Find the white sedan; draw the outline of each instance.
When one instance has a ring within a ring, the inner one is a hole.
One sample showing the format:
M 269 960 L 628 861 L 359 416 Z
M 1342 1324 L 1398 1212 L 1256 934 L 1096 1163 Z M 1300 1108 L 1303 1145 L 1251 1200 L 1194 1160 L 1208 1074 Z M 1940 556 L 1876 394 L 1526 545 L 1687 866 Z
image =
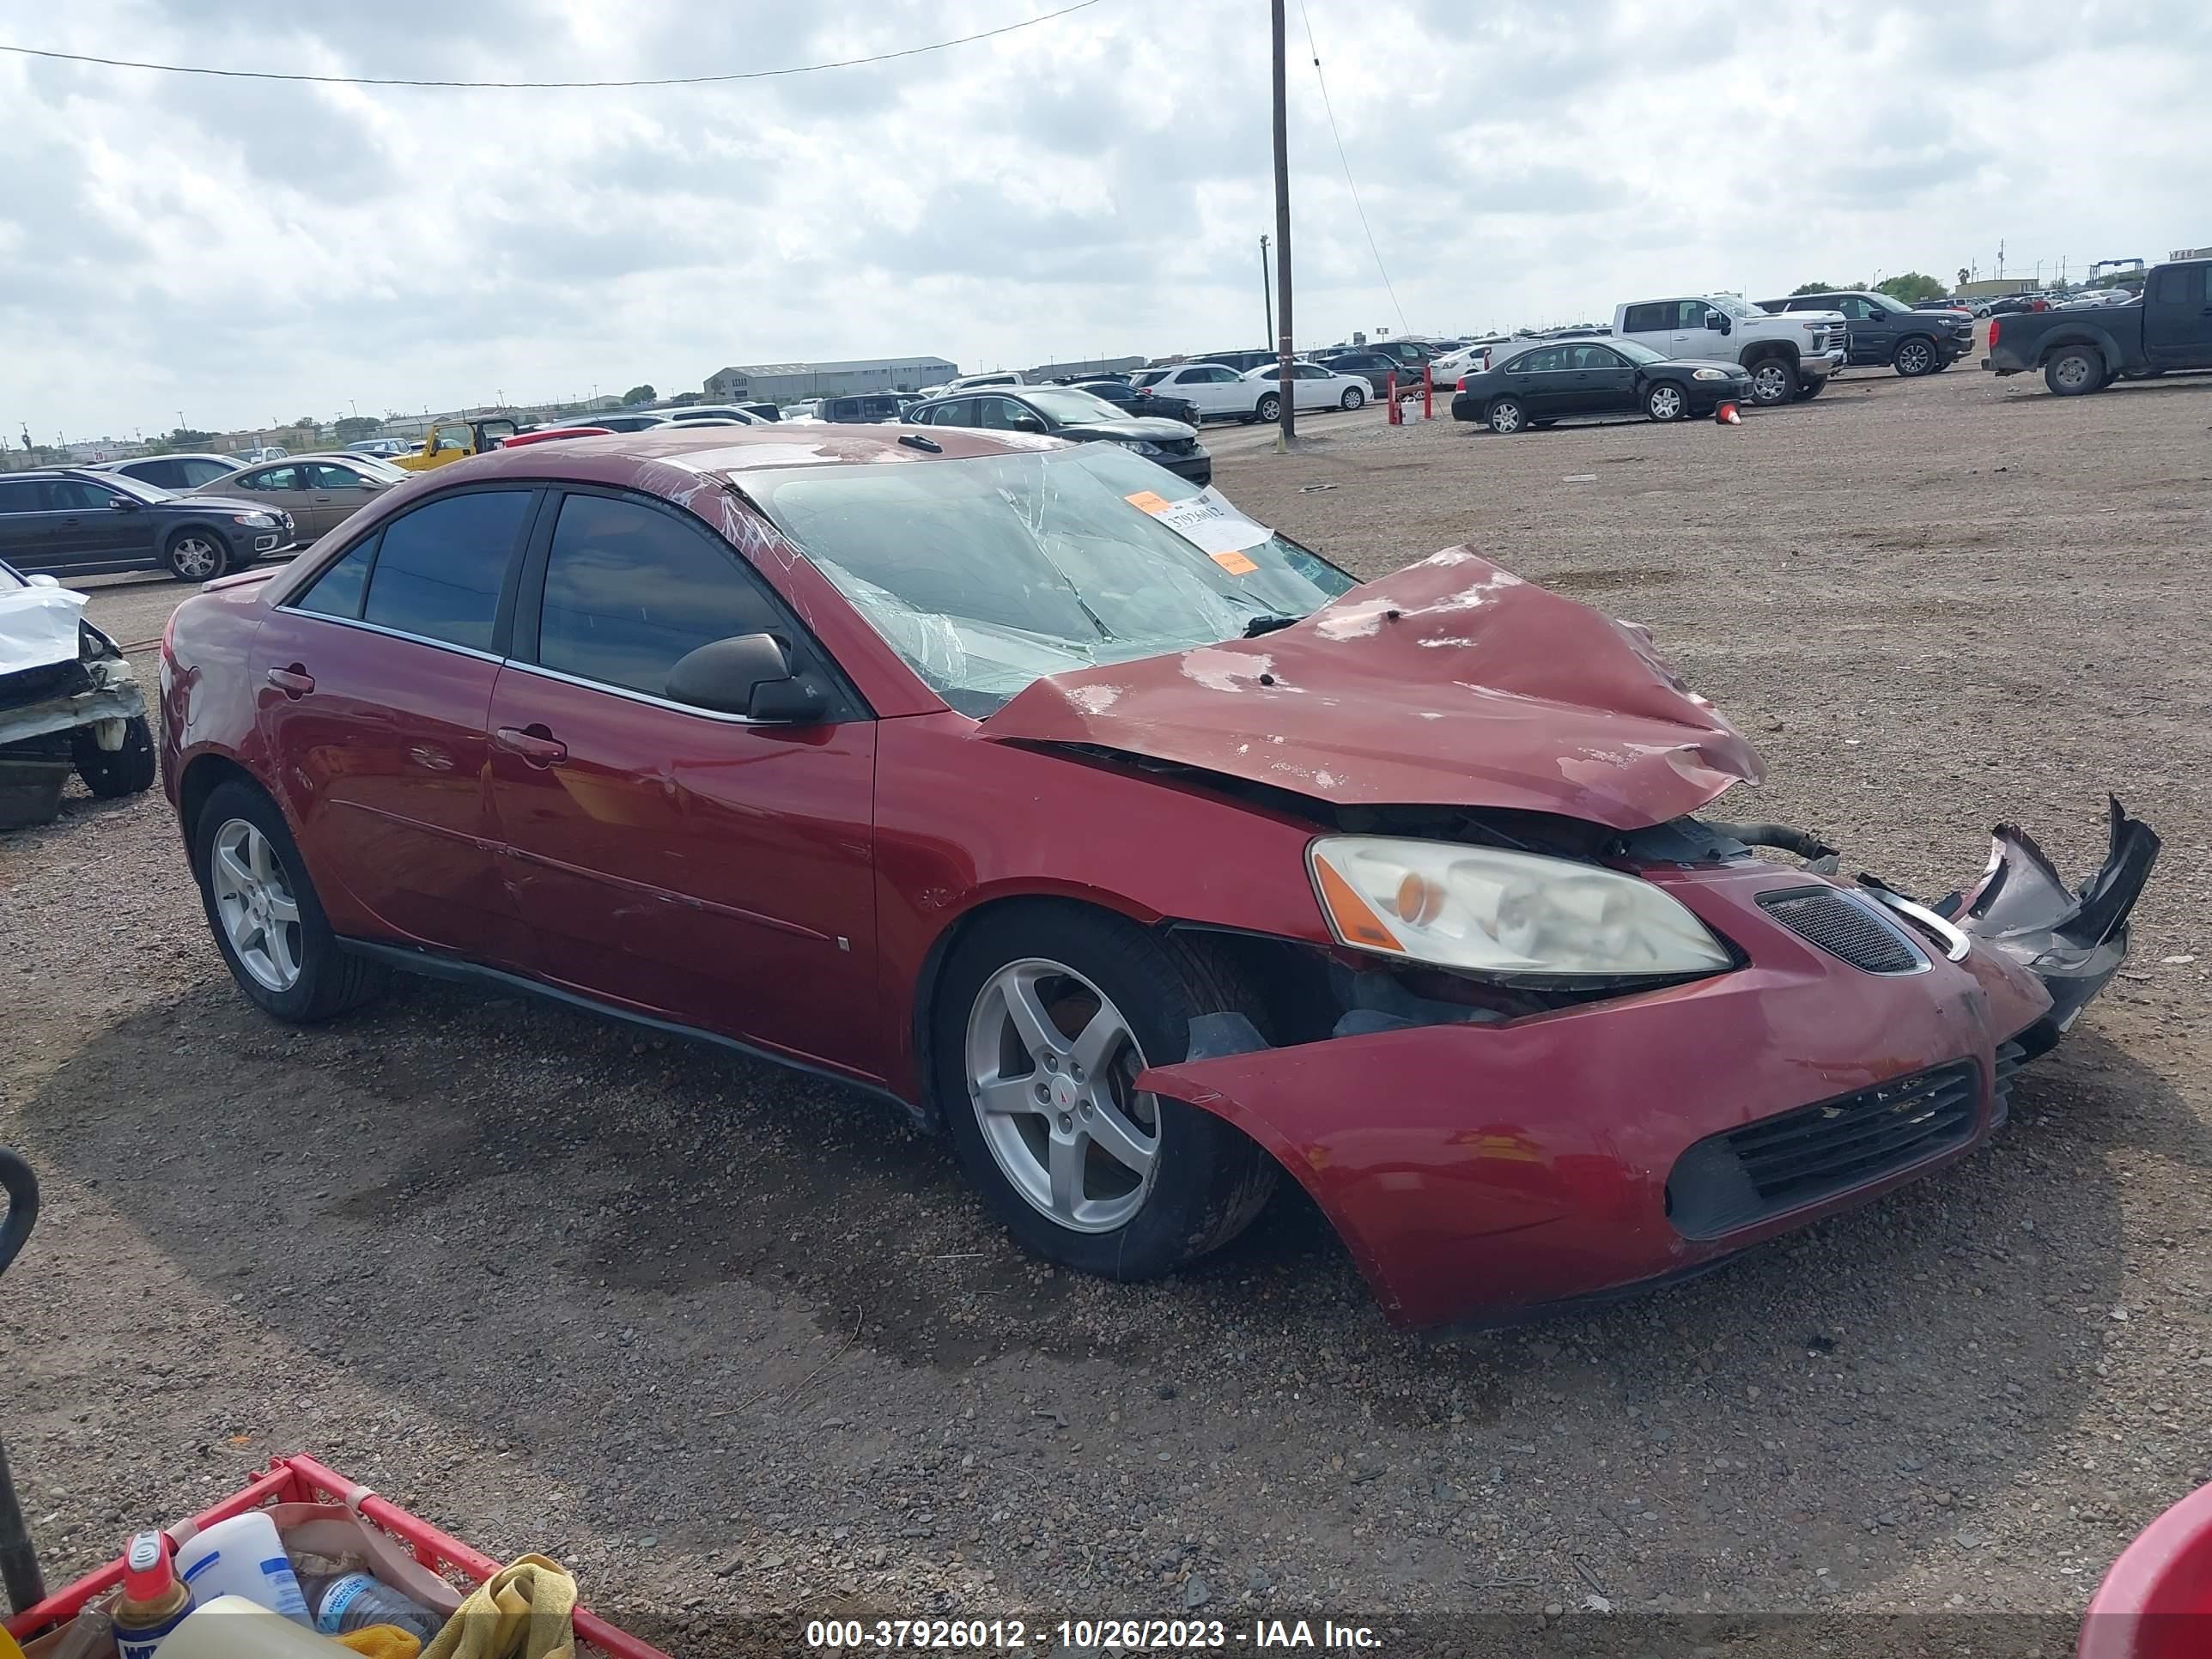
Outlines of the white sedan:
M 1319 364 L 1301 361 L 1291 364 L 1296 410 L 1340 409 L 1348 411 L 1361 408 L 1370 398 L 1372 392 L 1365 376 L 1338 373 Z M 1249 371 L 1241 378 L 1251 392 L 1251 417 L 1263 423 L 1275 422 L 1280 416 L 1278 366 L 1270 365 Z

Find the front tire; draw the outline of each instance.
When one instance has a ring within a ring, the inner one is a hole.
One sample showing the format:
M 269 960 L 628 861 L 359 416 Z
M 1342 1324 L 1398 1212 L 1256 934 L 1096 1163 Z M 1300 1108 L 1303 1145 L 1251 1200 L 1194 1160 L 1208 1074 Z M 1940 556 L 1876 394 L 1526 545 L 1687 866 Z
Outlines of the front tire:
M 2053 394 L 2060 396 L 2077 396 L 2100 391 L 2108 383 L 2107 372 L 2100 353 L 2086 344 L 2063 347 L 2045 364 L 2045 374 L 2047 386 Z
M 1941 366 L 1937 352 L 1932 341 L 1920 337 L 1911 337 L 1899 343 L 1893 355 L 1892 365 L 1896 374 L 1904 378 L 1918 378 L 1934 372 Z
M 1492 402 L 1486 414 L 1487 422 L 1493 432 L 1502 435 L 1511 435 L 1522 430 L 1527 423 L 1527 415 L 1524 405 L 1513 398 L 1499 398 Z
M 1686 418 L 1688 412 L 1688 400 L 1681 387 L 1670 381 L 1662 380 L 1655 384 L 1648 390 L 1644 398 L 1644 410 L 1649 419 L 1656 422 L 1671 422 Z
M 1796 396 L 1796 401 L 1809 401 L 1824 391 L 1828 382 L 1827 376 L 1810 377 L 1802 377 Z
M 1340 409 L 1347 412 L 1357 410 L 1364 405 L 1368 396 L 1361 387 L 1349 387 L 1345 390 L 1340 401 Z
M 1146 1065 L 1174 1065 L 1187 1056 L 1190 1021 L 1201 1013 L 1228 1012 L 1258 1020 L 1259 1006 L 1224 962 L 1194 945 L 1153 935 L 1126 920 L 1068 905 L 1039 902 L 987 915 L 957 944 L 944 969 L 932 1014 L 934 1089 L 960 1158 L 994 1215 L 1028 1250 L 1077 1270 L 1129 1281 L 1166 1274 L 1230 1241 L 1257 1215 L 1275 1185 L 1277 1165 L 1257 1145 L 1212 1114 L 1131 1086 Z
M 163 551 L 164 562 L 173 576 L 181 581 L 203 582 L 220 578 L 231 566 L 231 552 L 226 541 L 212 531 L 197 526 L 180 530 L 170 538 Z
M 1255 406 L 1254 420 L 1261 424 L 1273 424 L 1280 419 L 1281 405 L 1279 393 L 1269 392 L 1260 398 Z
M 1785 357 L 1768 357 L 1751 365 L 1752 399 L 1758 406 L 1771 407 L 1787 403 L 1796 397 L 1799 389 L 1796 371 Z
M 112 751 L 100 748 L 90 726 L 80 726 L 71 732 L 72 761 L 76 772 L 91 793 L 100 799 L 116 799 L 145 791 L 154 781 L 157 770 L 157 757 L 148 719 L 143 715 L 127 718 L 122 747 Z
M 209 924 L 221 953 L 244 994 L 264 1012 L 286 1022 L 305 1024 L 325 1020 L 372 1000 L 384 989 L 388 975 L 381 965 L 341 950 L 323 912 L 303 860 L 280 811 L 268 795 L 251 783 L 234 779 L 212 791 L 195 824 L 191 859 Z

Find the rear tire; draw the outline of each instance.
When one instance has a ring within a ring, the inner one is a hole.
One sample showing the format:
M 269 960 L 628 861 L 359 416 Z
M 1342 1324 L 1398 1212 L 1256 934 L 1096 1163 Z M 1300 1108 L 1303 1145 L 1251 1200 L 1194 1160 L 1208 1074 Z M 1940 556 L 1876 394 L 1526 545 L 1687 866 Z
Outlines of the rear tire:
M 1802 375 L 1796 401 L 1808 401 L 1816 397 L 1826 388 L 1829 377 L 1825 376 L 1813 377 Z
M 72 763 L 78 775 L 91 793 L 100 799 L 116 799 L 145 791 L 153 782 L 157 772 L 157 757 L 148 719 L 143 715 L 127 718 L 123 746 L 111 752 L 100 747 L 90 727 L 78 727 L 71 732 Z
M 1273 424 L 1280 419 L 1281 405 L 1279 393 L 1270 392 L 1262 396 L 1256 403 L 1254 419 L 1262 424 Z
M 1760 407 L 1772 407 L 1789 402 L 1798 394 L 1798 377 L 1795 368 L 1786 357 L 1771 356 L 1759 360 L 1748 366 L 1752 378 L 1752 401 Z
M 2101 390 L 2109 383 L 2106 368 L 2100 353 L 2088 345 L 2071 345 L 2061 348 L 2045 364 L 2045 374 L 2048 389 L 2057 396 L 2079 396 Z
M 1226 963 L 1198 945 L 1152 934 L 1124 919 L 1071 905 L 1041 902 L 987 915 L 956 945 L 944 968 L 932 1011 L 933 1088 L 960 1158 L 994 1214 L 1027 1250 L 1077 1270 L 1127 1281 L 1167 1274 L 1230 1241 L 1257 1216 L 1275 1186 L 1279 1167 L 1261 1148 L 1221 1118 L 1179 1101 L 1136 1093 L 1130 1084 L 1145 1066 L 1174 1065 L 1188 1056 L 1190 1019 L 1207 1012 L 1238 1013 L 1261 1024 L 1260 1005 Z M 1020 1030 L 1012 1000 L 1025 994 L 1058 1052 L 1048 1067 Z M 1075 1033 L 1087 1033 L 1103 1020 L 1114 1032 L 1089 1077 L 1076 1062 Z M 1150 1146 L 1141 1177 L 1113 1148 Z M 1074 1161 L 1064 1187 L 1054 1167 L 1056 1152 Z
M 172 535 L 163 550 L 164 562 L 173 575 L 182 581 L 204 582 L 222 577 L 229 568 L 233 559 L 227 542 L 210 530 L 189 526 Z
M 1909 337 L 1899 343 L 1893 356 L 1892 365 L 1896 374 L 1904 378 L 1918 378 L 1934 372 L 1942 365 L 1934 341 L 1923 337 Z
M 1486 412 L 1486 418 L 1492 430 L 1501 435 L 1511 435 L 1523 430 L 1527 424 L 1527 415 L 1524 405 L 1516 399 L 1508 397 L 1493 399 Z
M 1350 387 L 1346 389 L 1340 401 L 1340 409 L 1347 412 L 1356 410 L 1362 407 L 1366 400 L 1366 392 L 1360 387 Z
M 374 1000 L 388 984 L 389 972 L 380 963 L 342 950 L 325 916 L 301 856 L 281 811 L 268 795 L 252 783 L 235 779 L 217 786 L 203 806 L 194 826 L 191 860 L 206 915 L 220 953 L 246 999 L 276 1018 L 302 1024 L 325 1020 Z M 221 893 L 214 869 L 218 842 L 252 843 L 258 836 L 270 875 L 262 883 L 264 894 L 282 894 L 282 902 L 258 907 L 264 942 L 258 952 L 242 951 L 235 938 L 241 910 L 252 908 L 234 891 Z M 270 936 L 270 930 L 285 936 L 279 945 Z M 249 961 L 258 954 L 258 969 Z

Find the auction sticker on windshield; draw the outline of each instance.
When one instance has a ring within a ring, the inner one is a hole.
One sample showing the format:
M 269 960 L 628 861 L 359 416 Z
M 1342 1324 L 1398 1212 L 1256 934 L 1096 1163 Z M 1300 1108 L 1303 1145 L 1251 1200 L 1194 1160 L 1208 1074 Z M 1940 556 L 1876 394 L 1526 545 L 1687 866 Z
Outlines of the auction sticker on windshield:
M 1136 492 L 1124 497 L 1133 506 L 1152 516 L 1206 553 L 1231 574 L 1247 574 L 1260 568 L 1243 550 L 1267 541 L 1272 532 L 1241 514 L 1217 490 L 1209 487 L 1195 495 L 1180 502 L 1170 502 L 1152 491 Z

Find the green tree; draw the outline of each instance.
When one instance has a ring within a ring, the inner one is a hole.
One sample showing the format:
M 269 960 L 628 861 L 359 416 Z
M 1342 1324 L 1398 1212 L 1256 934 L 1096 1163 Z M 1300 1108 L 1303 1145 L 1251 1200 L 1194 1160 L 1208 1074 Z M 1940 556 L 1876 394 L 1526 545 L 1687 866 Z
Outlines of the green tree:
M 1972 280 L 1971 267 L 1960 267 L 1958 271 L 1958 289 L 1961 290 Z
M 216 442 L 218 434 L 179 426 L 156 441 L 156 448 L 173 452 L 206 451 Z
M 336 438 L 342 444 L 359 441 L 374 433 L 382 422 L 372 417 L 348 416 L 338 419 L 335 423 L 334 431 Z
M 1947 297 L 1947 289 L 1937 279 L 1916 270 L 1885 279 L 1877 287 L 1877 290 L 1908 304 Z
M 655 389 L 651 384 L 642 384 L 634 386 L 623 394 L 623 402 L 627 405 L 653 402 L 657 396 Z
M 1802 284 L 1791 291 L 1791 297 L 1806 295 L 1837 291 L 1832 284 L 1820 282 L 1813 282 Z

